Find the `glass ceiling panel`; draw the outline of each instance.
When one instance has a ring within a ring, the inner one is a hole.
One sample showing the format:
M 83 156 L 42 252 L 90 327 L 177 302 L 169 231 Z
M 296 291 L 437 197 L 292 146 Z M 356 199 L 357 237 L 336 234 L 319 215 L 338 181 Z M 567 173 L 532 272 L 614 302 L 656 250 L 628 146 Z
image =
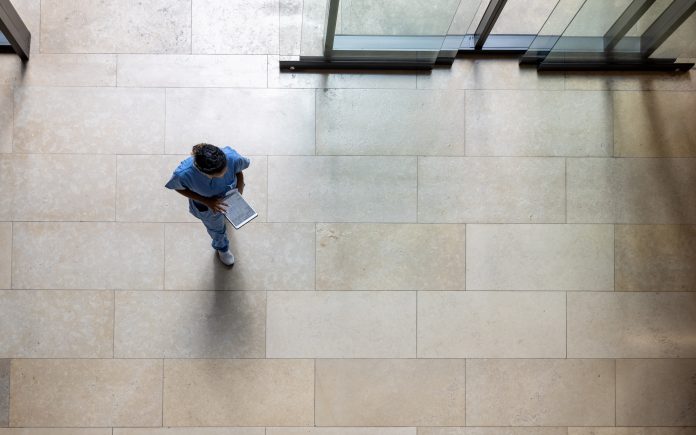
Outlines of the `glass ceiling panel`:
M 675 58 L 682 62 L 694 62 L 696 59 L 696 12 L 687 19 L 681 25 L 653 54 L 650 58 Z
M 559 0 L 508 0 L 501 14 L 492 30 L 491 34 L 525 35 L 537 35 L 542 28 L 557 4 Z

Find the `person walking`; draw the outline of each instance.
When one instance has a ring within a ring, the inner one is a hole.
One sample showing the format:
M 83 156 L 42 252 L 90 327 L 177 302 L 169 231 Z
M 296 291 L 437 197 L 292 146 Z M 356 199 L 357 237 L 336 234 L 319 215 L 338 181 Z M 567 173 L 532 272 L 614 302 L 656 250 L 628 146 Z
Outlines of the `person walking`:
M 243 172 L 250 164 L 250 159 L 242 156 L 230 147 L 219 148 L 210 144 L 203 143 L 193 146 L 191 156 L 181 162 L 164 187 L 174 190 L 189 199 L 189 210 L 191 214 L 202 221 L 212 239 L 212 246 L 216 251 L 221 262 L 227 266 L 232 266 L 236 260 L 229 248 L 229 241 L 226 234 L 224 196 L 231 190 L 236 188 L 242 195 L 245 186 Z

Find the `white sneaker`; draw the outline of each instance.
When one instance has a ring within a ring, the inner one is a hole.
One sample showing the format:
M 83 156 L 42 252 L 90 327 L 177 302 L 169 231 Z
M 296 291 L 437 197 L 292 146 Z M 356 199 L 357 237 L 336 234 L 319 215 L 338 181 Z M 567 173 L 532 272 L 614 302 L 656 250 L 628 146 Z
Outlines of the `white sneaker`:
M 228 250 L 223 252 L 223 251 L 218 250 L 218 256 L 221 262 L 227 266 L 231 266 L 233 265 L 235 261 L 235 257 L 234 256 L 229 249 Z

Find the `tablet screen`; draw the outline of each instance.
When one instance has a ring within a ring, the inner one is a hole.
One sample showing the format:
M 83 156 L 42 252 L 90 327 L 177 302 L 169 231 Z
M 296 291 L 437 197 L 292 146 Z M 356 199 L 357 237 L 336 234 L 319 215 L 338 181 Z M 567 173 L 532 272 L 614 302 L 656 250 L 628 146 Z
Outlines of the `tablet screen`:
M 227 206 L 227 210 L 225 214 L 226 218 L 231 222 L 235 229 L 238 229 L 245 224 L 257 217 L 257 214 L 251 206 L 246 201 L 239 192 L 235 189 L 227 196 L 225 198 L 224 202 Z

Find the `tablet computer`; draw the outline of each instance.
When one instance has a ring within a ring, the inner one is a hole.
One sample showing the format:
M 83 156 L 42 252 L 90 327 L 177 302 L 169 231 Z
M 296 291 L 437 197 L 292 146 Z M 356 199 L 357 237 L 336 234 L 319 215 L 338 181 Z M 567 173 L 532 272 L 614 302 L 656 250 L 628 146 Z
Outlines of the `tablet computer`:
M 224 202 L 227 206 L 225 216 L 235 229 L 239 229 L 246 224 L 258 216 L 256 212 L 246 201 L 237 189 L 232 189 L 225 197 Z

